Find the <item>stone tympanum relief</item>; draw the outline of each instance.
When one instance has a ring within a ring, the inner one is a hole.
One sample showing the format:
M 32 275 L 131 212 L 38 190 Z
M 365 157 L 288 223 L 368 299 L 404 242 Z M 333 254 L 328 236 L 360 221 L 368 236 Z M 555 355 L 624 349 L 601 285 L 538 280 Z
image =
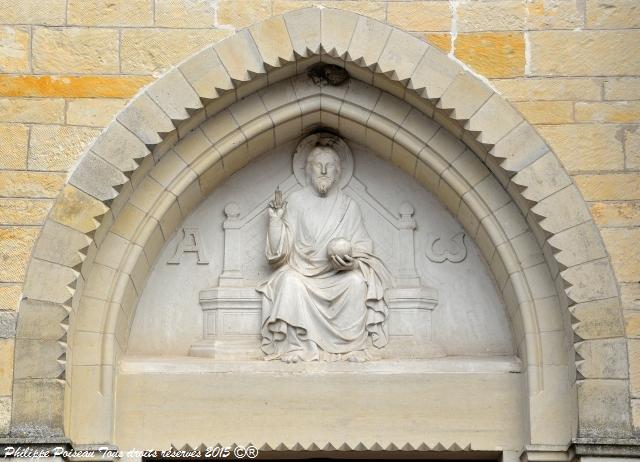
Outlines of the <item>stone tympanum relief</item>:
M 463 261 L 435 263 L 426 258 L 430 236 L 442 237 L 442 249 L 454 250 L 447 239 L 464 231 L 438 199 L 402 171 L 356 143 L 330 135 L 317 134 L 302 140 L 282 144 L 230 177 L 196 208 L 167 242 L 142 294 L 132 327 L 128 354 L 139 356 L 195 356 L 226 360 L 296 359 L 286 354 L 299 346 L 297 359 L 399 359 L 484 355 L 512 355 L 514 351 L 505 309 L 475 242 L 466 241 L 467 256 Z M 321 181 L 328 181 L 325 196 L 318 191 L 325 186 L 307 181 L 307 158 L 323 137 L 319 169 Z M 345 246 L 334 261 L 328 254 L 328 248 Z M 331 179 L 327 163 L 336 163 L 335 179 Z M 294 307 L 284 301 L 298 297 L 304 299 Z M 307 317 L 301 326 L 294 316 L 303 314 Z M 304 243 L 309 244 L 309 255 L 302 254 Z M 172 264 L 177 249 L 180 264 Z M 314 345 L 300 343 L 315 338 Z M 348 242 L 329 242 L 342 237 Z M 275 191 L 280 191 L 281 197 L 276 201 Z M 210 264 L 202 264 L 203 255 Z

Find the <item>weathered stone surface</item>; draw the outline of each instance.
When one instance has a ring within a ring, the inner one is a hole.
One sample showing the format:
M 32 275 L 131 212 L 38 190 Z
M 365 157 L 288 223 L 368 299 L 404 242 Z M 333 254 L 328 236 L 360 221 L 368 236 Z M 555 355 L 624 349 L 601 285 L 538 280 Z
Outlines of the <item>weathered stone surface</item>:
M 465 128 L 475 132 L 480 132 L 477 138 L 480 142 L 489 145 L 494 145 L 518 125 L 523 121 L 521 115 L 507 102 L 497 94 L 493 94 L 491 98 L 484 104 L 478 110 L 465 125 Z
M 148 146 L 157 145 L 163 140 L 160 135 L 172 132 L 175 128 L 168 116 L 151 99 L 147 94 L 142 94 L 129 104 L 122 112 L 118 114 L 117 119 L 121 124 L 135 134 L 142 142 Z
M 314 5 L 348 11 L 360 14 L 380 21 L 384 21 L 386 17 L 386 5 L 382 2 L 372 2 L 356 0 L 334 0 L 313 2 L 309 2 L 305 0 L 274 0 L 272 7 L 272 14 L 275 15 L 302 8 Z
M 207 28 L 214 27 L 216 23 L 215 17 L 216 9 L 214 4 L 206 1 L 189 1 L 189 2 L 170 0 L 155 0 L 155 25 L 162 27 L 170 27 Z M 223 23 L 219 18 L 218 22 Z
M 640 169 L 640 131 L 638 126 L 633 126 L 624 130 L 623 135 L 623 139 L 625 155 L 625 168 L 632 170 L 636 170 Z
M 596 202 L 590 204 L 590 210 L 595 222 L 601 227 L 636 227 L 640 226 L 640 201 L 607 201 L 605 202 Z
M 640 244 L 640 228 L 624 228 L 612 229 L 608 228 L 601 230 L 602 237 L 611 257 L 613 267 L 620 282 L 635 282 L 640 281 Z
M 555 31 L 533 32 L 529 33 L 531 48 L 531 75 L 589 76 L 614 75 L 636 75 L 640 73 L 640 62 L 635 58 L 640 52 L 640 31 L 636 30 L 623 31 Z M 611 49 L 617 49 L 619 53 L 611 53 Z M 625 47 L 620 47 L 619 43 L 625 43 Z
M 18 73 L 30 71 L 29 59 L 30 51 L 30 33 L 28 28 L 22 27 L 0 26 L 0 71 L 9 73 L 14 72 Z
M 2 338 L 0 341 L 0 396 L 11 395 L 12 390 L 14 355 L 14 339 L 8 339 Z M 3 419 L 0 416 L 0 421 Z
M 270 0 L 254 0 L 247 2 L 239 2 L 232 0 L 221 0 L 218 4 L 218 8 L 217 17 L 220 24 L 230 25 L 238 29 L 246 27 L 252 24 L 270 17 L 272 13 L 271 10 L 272 5 Z
M 615 277 L 607 259 L 601 259 L 595 261 L 582 264 L 568 269 L 562 272 L 563 278 L 571 285 L 566 291 L 568 297 L 576 303 L 598 300 L 607 299 L 617 296 L 617 290 Z
M 604 82 L 604 99 L 609 100 L 635 100 L 640 99 L 640 78 L 635 77 L 633 78 L 615 78 L 607 78 Z
M 149 87 L 147 93 L 156 104 L 173 120 L 187 120 L 192 112 L 203 107 L 198 95 L 185 79 L 179 70 L 175 69 L 168 73 L 160 80 Z
M 601 96 L 601 88 L 599 82 L 588 78 L 575 78 L 571 79 L 563 78 L 546 79 L 536 78 L 519 78 L 515 79 L 496 79 L 492 80 L 492 84 L 496 87 L 499 93 L 504 95 L 510 101 L 566 100 L 581 100 L 585 101 L 592 100 L 600 100 Z
M 64 99 L 43 99 L 21 98 L 0 98 L 0 121 L 5 122 L 34 123 L 46 123 L 57 124 L 64 123 L 65 103 Z
M 32 39 L 33 65 L 34 71 L 45 73 L 78 73 L 82 74 L 95 73 L 119 73 L 118 38 L 118 31 L 109 29 L 87 28 L 62 28 L 56 29 L 36 28 Z
M 583 11 L 578 3 L 571 1 L 567 1 L 551 2 L 547 0 L 532 0 L 526 3 L 527 12 L 526 25 L 531 30 L 542 29 L 575 29 L 584 26 Z
M 581 434 L 587 436 L 615 437 L 620 434 L 628 434 L 630 427 L 630 419 L 628 393 L 628 382 L 624 380 L 587 380 L 578 384 L 578 400 Z
M 18 338 L 15 345 L 15 356 L 14 375 L 15 379 L 38 378 L 56 378 L 63 370 L 63 365 L 57 362 L 57 358 L 65 351 L 57 340 L 37 340 Z
M 16 124 L 0 124 L 0 168 L 7 169 L 22 169 L 26 168 L 27 162 L 27 157 L 29 130 L 27 126 Z
M 523 30 L 525 23 L 525 18 L 527 11 L 526 4 L 517 0 L 498 0 L 489 2 L 466 2 L 458 5 L 456 10 L 457 14 L 457 26 L 459 32 L 488 31 L 512 31 Z
M 627 337 L 639 339 L 640 337 L 640 311 L 632 310 L 625 310 L 624 313 L 625 330 Z
M 610 200 L 635 200 L 640 199 L 640 175 L 636 173 L 619 173 L 621 174 L 579 175 L 574 177 L 576 184 L 587 201 Z
M 617 297 L 608 299 L 600 300 L 590 302 L 580 303 L 570 308 L 573 315 L 577 320 L 572 326 L 576 335 L 585 340 L 590 339 L 620 337 L 624 336 L 624 329 L 621 317 L 620 303 Z
M 0 339 L 4 339 L 11 338 L 15 337 L 16 329 L 16 324 L 17 316 L 14 311 L 0 311 Z
M 628 346 L 629 361 L 630 387 L 631 396 L 635 398 L 640 398 L 640 340 L 634 339 L 629 339 L 627 344 Z
M 11 409 L 12 401 L 11 397 L 0 397 L 0 435 L 7 435 L 9 434 L 11 419 Z
M 581 124 L 577 125 L 550 125 L 539 126 L 538 129 L 562 162 L 563 166 L 570 172 L 601 170 L 621 169 L 624 165 L 624 157 L 620 133 L 621 127 L 613 125 Z
M 455 56 L 482 75 L 491 78 L 515 77 L 524 75 L 525 65 L 525 49 L 524 34 L 519 32 L 487 32 L 485 33 L 463 33 L 458 35 L 455 40 Z
M 589 221 L 554 235 L 548 241 L 551 246 L 561 250 L 555 255 L 557 262 L 566 267 L 574 266 L 583 262 L 605 257 L 607 252 L 600 238 L 599 232 L 593 221 Z
M 118 112 L 129 102 L 125 99 L 115 99 L 101 98 L 97 99 L 89 98 L 83 98 L 81 99 L 75 99 L 67 101 L 66 114 L 66 120 L 69 125 L 81 125 L 93 127 L 105 127 L 113 120 Z
M 283 18 L 278 16 L 256 24 L 250 28 L 250 32 L 255 42 L 264 62 L 270 66 L 276 67 L 280 67 L 280 59 L 291 61 L 295 59 L 292 46 L 287 28 Z
M 205 30 L 191 29 L 126 29 L 122 32 L 121 55 L 122 72 L 129 73 L 160 73 L 209 43 L 216 42 L 230 34 L 230 30 L 209 29 Z
M 23 293 L 24 297 L 46 302 L 61 303 L 65 303 L 69 301 L 72 295 L 72 290 L 66 286 L 76 280 L 76 274 L 71 268 L 33 258 L 29 266 L 29 277 L 24 286 Z
M 613 2 L 605 0 L 587 0 L 586 5 L 586 26 L 590 29 L 613 29 L 640 28 L 640 5 L 634 0 L 617 0 Z
M 5 310 L 16 311 L 20 302 L 20 299 L 22 291 L 22 286 L 15 284 L 0 284 L 0 310 Z
M 335 9 L 323 9 L 321 12 L 321 35 L 323 39 L 323 47 L 329 53 L 335 56 L 344 56 L 347 51 L 352 38 L 355 27 L 359 16 Z
M 83 261 L 80 251 L 86 249 L 89 245 L 91 241 L 85 234 L 51 220 L 48 220 L 41 233 L 33 253 L 35 257 L 43 260 L 62 264 L 66 266 L 73 267 L 79 264 Z
M 99 223 L 96 217 L 100 217 L 107 211 L 107 207 L 101 202 L 71 185 L 67 185 L 62 191 L 58 200 L 54 206 L 51 213 L 51 218 L 60 223 L 82 232 L 85 233 L 95 230 Z
M 452 43 L 452 39 L 451 34 L 426 33 L 424 36 L 425 41 L 431 45 L 432 45 L 444 52 L 447 53 L 451 50 Z
M 24 280 L 27 265 L 32 248 L 38 234 L 38 229 L 22 227 L 23 228 L 13 227 L 0 227 L 0 281 L 9 282 L 20 282 Z
M 68 0 L 67 9 L 67 23 L 71 25 L 94 26 L 148 26 L 153 24 L 154 15 L 153 4 L 147 0 Z
M 38 172 L 10 171 L 0 171 L 0 196 L 8 197 L 45 198 L 55 198 L 64 184 L 65 178 L 65 174 Z
M 53 204 L 53 200 L 43 199 L 4 199 L 0 198 L 0 225 L 39 225 L 43 224 L 47 214 Z
M 96 139 L 101 130 L 92 128 L 64 126 L 60 125 L 38 125 L 32 127 L 29 148 L 28 168 L 36 170 L 68 171 L 85 150 L 90 143 Z
M 83 157 L 81 162 L 77 167 L 68 182 L 86 193 L 104 202 L 113 199 L 118 195 L 118 191 L 114 188 L 121 186 L 128 181 L 127 177 L 118 169 L 93 153 L 89 151 Z
M 627 284 L 623 283 L 624 284 L 620 284 L 620 298 L 622 302 L 624 309 L 629 309 L 636 310 L 640 311 L 640 284 L 636 283 L 631 283 Z
M 316 8 L 305 8 L 307 9 L 296 10 L 287 12 L 284 17 L 294 51 L 304 57 L 309 56 L 309 53 L 315 53 L 319 52 L 321 42 L 320 31 L 320 10 Z
M 69 97 L 74 98 L 87 97 L 127 98 L 134 95 L 143 86 L 154 79 L 150 76 L 78 76 L 68 75 L 62 77 L 58 76 L 8 75 L 0 75 L 0 85 L 3 89 L 3 96 L 24 97 Z
M 556 156 L 550 153 L 546 153 L 532 163 L 523 168 L 513 177 L 512 181 L 516 184 L 527 187 L 527 189 L 521 193 L 525 198 L 535 202 L 539 202 L 554 193 L 566 187 L 571 184 L 571 179 L 562 168 Z M 510 164 L 511 160 L 507 160 L 504 164 Z
M 58 304 L 26 299 L 20 304 L 20 321 L 18 325 L 17 338 L 30 339 L 59 340 L 66 332 L 60 324 L 68 316 L 68 312 L 62 305 Z
M 91 150 L 96 154 L 118 168 L 123 172 L 130 172 L 135 170 L 145 157 L 149 155 L 150 151 L 141 140 L 119 123 L 113 123 L 109 127 L 92 146 Z
M 514 105 L 523 115 L 526 120 L 533 124 L 554 124 L 569 123 L 573 122 L 573 103 L 568 101 L 527 101 L 523 102 L 514 103 Z
M 388 23 L 409 31 L 449 31 L 451 26 L 451 10 L 447 2 L 433 1 L 416 1 L 412 2 L 388 2 L 387 19 Z
M 622 338 L 592 340 L 576 343 L 576 352 L 585 360 L 578 362 L 577 367 L 578 372 L 585 378 L 614 378 L 623 379 L 628 378 L 629 372 L 627 362 L 626 340 L 623 336 Z
M 18 431 L 36 436 L 40 435 L 59 436 L 63 435 L 63 416 L 64 382 L 53 379 L 39 379 L 35 380 L 16 380 L 13 390 L 14 412 L 12 422 L 12 428 Z M 47 403 L 46 407 L 41 405 Z
M 576 121 L 581 122 L 596 122 L 619 123 L 635 123 L 640 122 L 640 102 L 636 101 L 624 101 L 620 102 L 577 102 L 575 105 L 575 113 Z
M 467 120 L 492 96 L 493 92 L 482 82 L 470 74 L 465 72 L 456 76 L 438 102 L 437 107 L 443 109 L 452 109 L 452 116 L 458 120 Z
M 462 67 L 447 57 L 446 55 L 431 47 L 426 53 L 421 61 L 416 68 L 413 76 L 408 84 L 408 88 L 412 88 L 433 101 L 441 97 L 448 87 L 458 74 L 462 72 Z
M 30 24 L 58 26 L 65 24 L 66 4 L 66 0 L 52 0 L 45 2 L 38 0 L 21 0 L 18 8 L 15 1 L 7 0 L 0 1 L 0 17 L 3 23 L 10 24 Z

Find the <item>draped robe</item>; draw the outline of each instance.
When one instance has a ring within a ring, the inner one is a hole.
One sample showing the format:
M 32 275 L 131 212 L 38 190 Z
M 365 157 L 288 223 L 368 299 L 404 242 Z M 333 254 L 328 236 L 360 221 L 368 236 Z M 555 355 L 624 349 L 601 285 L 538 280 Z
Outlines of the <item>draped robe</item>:
M 390 276 L 383 263 L 372 254 L 372 241 L 365 230 L 359 206 L 338 188 L 332 189 L 326 197 L 318 196 L 310 186 L 291 194 L 281 224 L 281 236 L 274 252 L 267 238 L 266 256 L 268 260 L 276 269 L 269 278 L 258 286 L 257 290 L 263 294 L 262 319 L 262 347 L 267 359 L 276 359 L 288 352 L 297 351 L 303 360 L 340 359 L 349 352 L 365 350 L 369 335 L 374 346 L 383 347 L 387 342 L 385 322 L 389 311 L 383 293 L 390 283 Z M 333 267 L 327 254 L 327 244 L 334 238 L 345 238 L 351 242 L 356 265 L 354 269 L 339 271 Z

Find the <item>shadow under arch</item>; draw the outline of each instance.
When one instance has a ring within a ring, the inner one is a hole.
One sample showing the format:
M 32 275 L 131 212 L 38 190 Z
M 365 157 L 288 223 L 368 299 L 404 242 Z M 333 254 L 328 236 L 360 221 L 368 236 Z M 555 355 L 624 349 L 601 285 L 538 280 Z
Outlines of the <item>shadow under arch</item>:
M 538 368 L 544 364 L 539 327 L 535 327 L 535 290 L 552 288 L 565 323 L 557 328 L 567 330 L 570 322 L 566 306 L 603 300 L 616 308 L 619 303 L 616 285 L 603 244 L 580 195 L 549 148 L 528 123 L 498 95 L 443 54 L 413 36 L 370 19 L 337 10 L 311 8 L 274 17 L 196 54 L 166 75 L 131 102 L 86 153 L 53 208 L 35 250 L 27 276 L 22 310 L 34 303 L 45 303 L 50 316 L 63 324 L 59 338 L 42 338 L 43 346 L 59 344 L 60 356 L 42 352 L 41 364 L 15 375 L 15 387 L 42 386 L 67 407 L 46 416 L 35 413 L 29 417 L 60 433 L 64 415 L 71 415 L 73 379 L 66 371 L 67 364 L 102 368 L 96 399 L 110 396 L 118 329 L 126 331 L 123 320 L 130 319 L 143 278 L 136 283 L 134 273 L 152 262 L 166 234 L 206 193 L 247 162 L 280 133 L 295 132 L 318 123 L 336 128 L 365 143 L 387 143 L 389 160 L 417 177 L 418 166 L 425 165 L 423 184 L 428 186 L 432 171 L 448 188 L 430 185 L 448 207 L 465 203 L 496 256 L 494 275 L 504 271 L 507 276 L 520 314 L 527 362 Z M 432 118 L 465 144 L 465 154 L 480 159 L 489 173 L 486 177 L 487 191 L 506 190 L 532 230 L 531 239 L 544 255 L 547 276 L 531 287 L 518 258 L 491 207 L 491 200 L 431 148 L 418 134 L 425 119 Z M 378 109 L 370 97 L 354 94 L 348 105 L 337 86 L 294 90 L 295 105 L 282 105 L 267 91 L 320 60 L 345 66 L 352 76 L 389 97 Z M 66 335 L 82 330 L 82 296 L 88 293 L 101 300 L 103 319 L 98 359 L 88 358 L 89 364 L 75 363 L 74 347 L 93 343 L 90 335 Z M 181 157 L 178 144 L 199 143 L 192 129 L 215 119 L 220 138 L 209 136 L 208 156 Z M 108 239 L 115 226 L 130 240 L 116 269 L 100 262 L 99 252 L 114 254 L 115 248 Z M 544 411 L 546 405 L 532 407 L 530 443 L 545 442 Z M 530 399 L 535 400 L 543 386 L 541 371 L 532 369 L 528 377 Z M 410 131 L 397 123 L 397 111 L 405 104 L 418 121 Z M 14 397 L 14 429 L 21 430 L 21 417 L 15 411 L 29 398 L 25 392 Z M 111 408 L 97 404 L 85 412 L 107 416 Z M 589 370 L 588 357 L 578 363 L 578 379 L 586 381 L 580 370 Z M 266 111 L 259 116 L 253 111 L 257 97 Z M 108 441 L 111 428 L 98 428 Z M 235 115 L 225 109 L 235 102 Z

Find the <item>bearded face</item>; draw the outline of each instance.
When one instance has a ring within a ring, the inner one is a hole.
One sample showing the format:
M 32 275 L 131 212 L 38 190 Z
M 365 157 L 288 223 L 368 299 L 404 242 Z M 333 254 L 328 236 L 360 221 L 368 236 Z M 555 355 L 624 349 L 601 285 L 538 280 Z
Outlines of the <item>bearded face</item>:
M 323 197 L 326 196 L 332 187 L 339 178 L 341 172 L 340 159 L 336 152 L 329 147 L 318 146 L 309 155 L 307 162 L 307 172 L 310 182 L 318 194 Z

